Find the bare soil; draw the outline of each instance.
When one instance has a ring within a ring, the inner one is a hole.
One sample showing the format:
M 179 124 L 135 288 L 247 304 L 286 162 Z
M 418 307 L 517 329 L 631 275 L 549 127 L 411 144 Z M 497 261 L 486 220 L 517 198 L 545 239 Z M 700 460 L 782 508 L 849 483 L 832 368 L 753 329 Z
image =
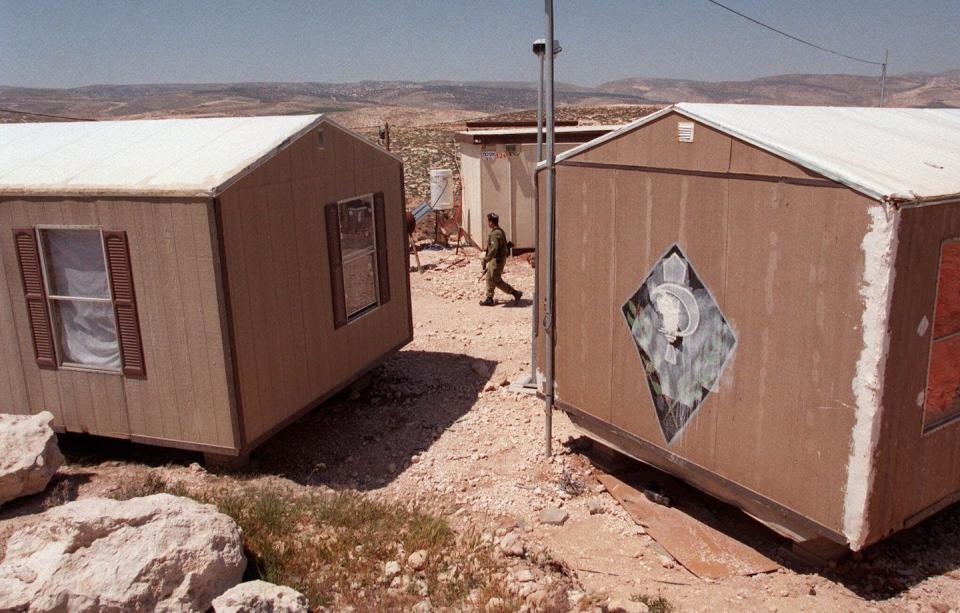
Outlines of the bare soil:
M 669 494 L 675 506 L 745 542 L 783 565 L 779 571 L 750 577 L 735 576 L 715 581 L 701 580 L 677 563 L 599 485 L 595 463 L 602 458 L 562 413 L 554 413 L 553 457 L 544 457 L 543 402 L 536 397 L 511 391 L 508 383 L 529 371 L 530 301 L 534 271 L 524 259 L 511 259 L 503 276 L 525 294 L 522 303 L 513 306 L 503 294 L 495 307 L 479 307 L 483 292 L 476 252 L 456 255 L 452 249 L 420 252 L 425 271 L 411 273 L 416 339 L 364 380 L 281 432 L 254 453 L 249 473 L 236 478 L 213 475 L 195 465 L 198 455 L 78 436 L 61 437 L 69 463 L 48 493 L 0 509 L 0 540 L 44 506 L 79 497 L 115 493 L 133 475 L 152 470 L 189 487 L 239 478 L 244 484 L 303 492 L 353 491 L 380 501 L 415 504 L 445 518 L 457 533 L 475 533 L 494 546 L 505 534 L 516 534 L 534 556 L 501 559 L 505 583 L 523 590 L 519 572 L 531 568 L 536 585 L 565 590 L 566 600 L 536 601 L 528 588 L 514 601 L 534 610 L 590 609 L 612 597 L 652 600 L 662 597 L 674 611 L 960 611 L 960 510 L 956 506 L 858 555 L 820 569 L 807 568 L 784 553 L 787 542 L 744 514 L 652 469 L 621 461 L 619 477 L 640 487 L 656 486 Z M 570 517 L 562 526 L 543 525 L 538 518 L 545 507 L 561 507 Z M 484 602 L 463 601 L 462 607 L 482 609 Z

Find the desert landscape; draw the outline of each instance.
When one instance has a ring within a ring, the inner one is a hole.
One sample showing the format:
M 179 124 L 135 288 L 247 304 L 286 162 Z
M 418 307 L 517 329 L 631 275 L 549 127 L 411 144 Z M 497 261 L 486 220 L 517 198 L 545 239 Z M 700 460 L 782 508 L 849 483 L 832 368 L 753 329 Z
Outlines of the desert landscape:
M 233 580 L 262 581 L 296 589 L 316 611 L 657 611 L 956 611 L 960 602 L 960 511 L 955 504 L 922 523 L 860 553 L 820 566 L 793 556 L 788 541 L 745 514 L 665 474 L 605 450 L 582 435 L 560 411 L 554 414 L 552 458 L 543 455 L 543 401 L 510 385 L 530 369 L 530 300 L 481 309 L 480 256 L 476 248 L 432 245 L 433 217 L 425 218 L 417 235 L 422 271 L 411 265 L 414 340 L 380 367 L 258 448 L 247 466 L 235 471 L 202 466 L 202 455 L 74 434 L 58 436 L 64 462 L 45 491 L 0 505 L 0 567 L 13 542 L 18 553 L 30 548 L 16 535 L 50 530 L 63 506 L 101 497 L 125 503 L 168 494 L 211 505 L 238 525 L 231 556 L 246 555 L 246 570 L 232 568 Z M 459 177 L 454 134 L 472 120 L 533 120 L 536 91 L 531 83 L 363 82 L 350 84 L 290 83 L 94 86 L 61 90 L 0 87 L 0 122 L 133 119 L 175 117 L 323 113 L 377 143 L 380 126 L 390 123 L 391 149 L 403 157 L 408 209 L 429 198 L 429 169 L 450 168 Z M 785 75 L 744 82 L 708 82 L 636 78 L 589 87 L 558 85 L 558 117 L 590 124 L 624 124 L 677 101 L 852 105 L 874 105 L 877 79 L 848 75 Z M 640 503 L 664 506 L 748 546 L 760 556 L 759 567 L 728 563 L 728 571 L 714 576 L 693 571 L 611 492 L 617 481 L 662 498 Z M 960 107 L 960 71 L 892 76 L 888 83 L 889 105 Z M 510 258 L 504 278 L 532 297 L 534 276 L 529 257 Z M 132 530 L 139 518 L 132 509 L 117 529 Z M 92 534 L 84 547 L 105 541 L 109 535 Z M 80 570 L 94 575 L 97 567 L 91 558 Z

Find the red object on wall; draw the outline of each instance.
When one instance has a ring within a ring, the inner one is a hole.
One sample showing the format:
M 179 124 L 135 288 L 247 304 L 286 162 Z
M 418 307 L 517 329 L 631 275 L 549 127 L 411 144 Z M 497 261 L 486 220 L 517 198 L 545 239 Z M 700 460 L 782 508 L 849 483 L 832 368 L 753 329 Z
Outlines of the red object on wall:
M 932 343 L 924 406 L 925 426 L 934 425 L 960 413 L 960 240 L 953 240 L 942 245 L 937 299 L 932 330 Z

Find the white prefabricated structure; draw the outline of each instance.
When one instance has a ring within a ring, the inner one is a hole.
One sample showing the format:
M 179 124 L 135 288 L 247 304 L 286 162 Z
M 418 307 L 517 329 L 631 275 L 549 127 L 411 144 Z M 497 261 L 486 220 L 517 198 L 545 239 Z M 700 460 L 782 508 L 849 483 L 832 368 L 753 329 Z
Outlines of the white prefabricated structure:
M 459 145 L 462 187 L 462 225 L 478 244 L 484 245 L 488 231 L 485 220 L 487 213 L 496 213 L 510 241 L 514 242 L 514 253 L 535 250 L 533 172 L 536 165 L 536 127 L 511 127 L 471 130 L 456 133 L 456 139 Z M 606 134 L 620 127 L 607 125 L 557 126 L 555 152 L 559 153 Z

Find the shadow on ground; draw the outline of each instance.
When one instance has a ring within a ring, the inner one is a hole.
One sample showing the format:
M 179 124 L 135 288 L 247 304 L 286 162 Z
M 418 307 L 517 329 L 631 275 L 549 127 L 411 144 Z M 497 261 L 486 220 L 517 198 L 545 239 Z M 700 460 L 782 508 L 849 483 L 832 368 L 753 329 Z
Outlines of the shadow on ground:
M 337 489 L 352 488 L 363 490 L 383 487 L 410 465 L 414 457 L 428 448 L 450 427 L 473 406 L 497 363 L 461 354 L 410 350 L 399 352 L 368 377 L 366 388 L 348 390 L 308 414 L 271 439 L 253 454 L 254 473 L 280 475 L 303 484 L 324 485 Z
M 567 449 L 583 454 L 598 467 L 640 491 L 648 490 L 667 497 L 671 506 L 682 511 L 701 522 L 736 539 L 793 571 L 800 573 L 816 573 L 833 582 L 841 584 L 866 600 L 881 601 L 896 597 L 912 587 L 932 577 L 947 574 L 960 581 L 960 530 L 955 529 L 960 522 L 960 504 L 955 504 L 914 527 L 903 531 L 856 554 L 850 554 L 834 562 L 817 567 L 799 560 L 790 551 L 792 543 L 735 507 L 725 503 L 660 470 L 616 453 L 611 461 L 611 452 L 593 443 L 587 437 L 579 437 L 566 442 Z
M 91 479 L 92 473 L 80 472 L 75 472 L 70 474 L 59 473 L 55 475 L 44 491 L 33 495 L 20 498 L 0 507 L 0 521 L 40 513 L 48 509 L 77 499 L 80 486 L 86 483 Z

